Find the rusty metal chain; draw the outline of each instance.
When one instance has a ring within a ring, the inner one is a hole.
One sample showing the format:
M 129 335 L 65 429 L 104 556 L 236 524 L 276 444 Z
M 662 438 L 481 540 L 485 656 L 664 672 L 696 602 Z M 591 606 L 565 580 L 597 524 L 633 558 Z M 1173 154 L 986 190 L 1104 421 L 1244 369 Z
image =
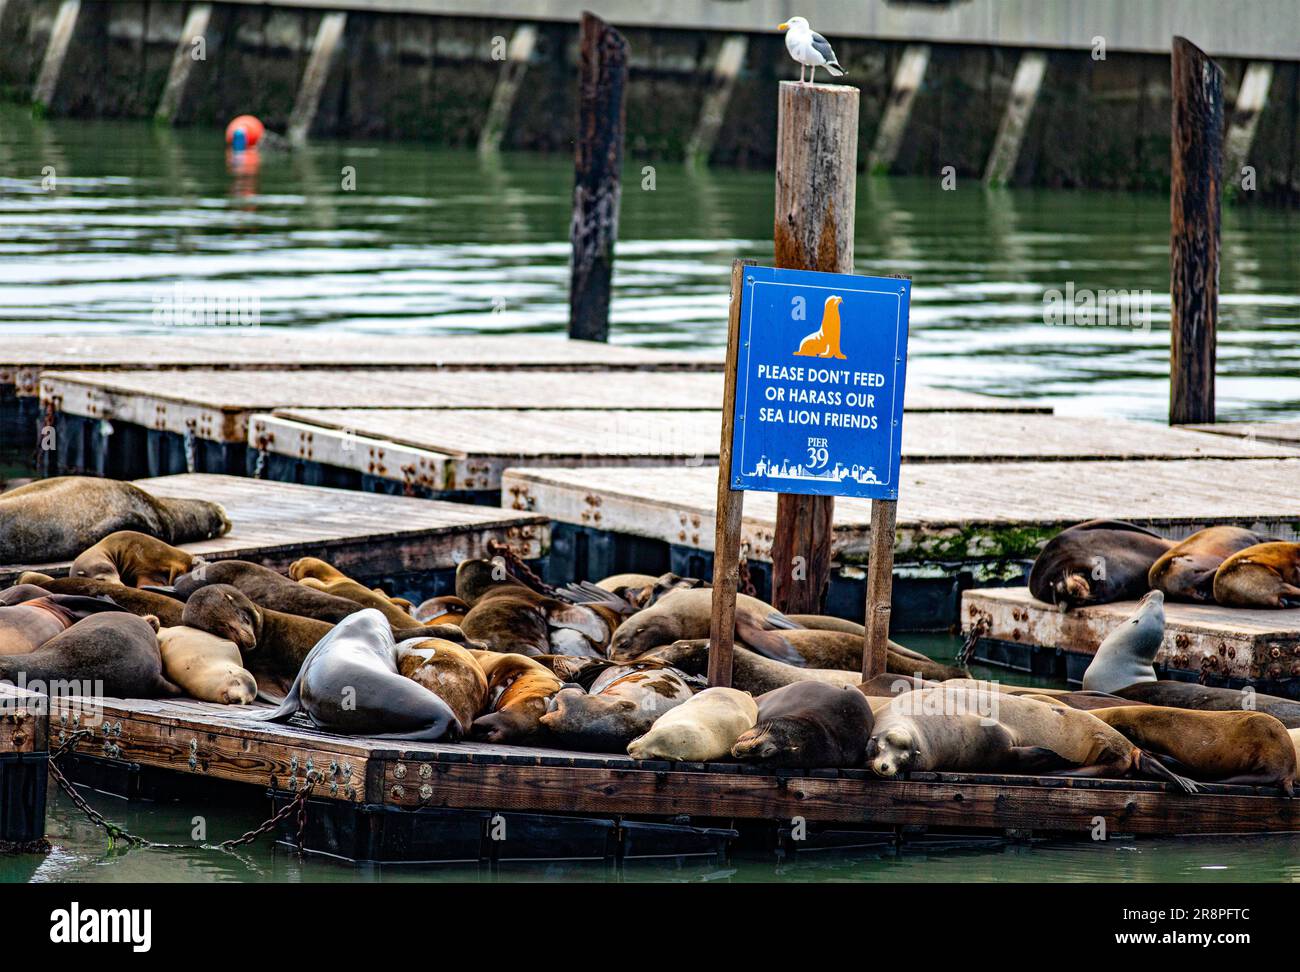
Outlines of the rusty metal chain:
M 747 553 L 748 545 L 743 543 L 738 560 L 738 592 L 751 597 L 757 597 L 757 589 L 752 580 Z
M 305 786 L 295 794 L 294 799 L 290 801 L 270 818 L 253 830 L 247 832 L 239 837 L 224 841 L 217 845 L 220 849 L 229 850 L 252 843 L 259 837 L 269 832 L 279 823 L 292 813 L 297 812 L 297 842 L 299 854 L 303 852 L 303 839 L 306 821 L 306 802 L 317 781 L 316 773 L 312 772 L 307 774 Z
M 554 597 L 556 593 L 555 589 L 540 578 L 523 560 L 519 555 L 508 543 L 494 539 L 487 539 L 486 548 L 492 557 L 500 556 L 505 562 L 510 572 L 527 585 L 539 593 L 549 597 Z
M 986 635 L 990 627 L 989 620 L 986 616 L 980 616 L 972 625 L 956 657 L 956 664 L 960 667 L 966 668 L 973 657 L 977 642 Z

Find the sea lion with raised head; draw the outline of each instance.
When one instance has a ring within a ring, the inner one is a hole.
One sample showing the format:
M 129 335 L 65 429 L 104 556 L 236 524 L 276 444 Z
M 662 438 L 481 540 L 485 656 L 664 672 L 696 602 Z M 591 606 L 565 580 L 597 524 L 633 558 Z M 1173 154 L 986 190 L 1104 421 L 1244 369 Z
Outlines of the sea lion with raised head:
M 0 681 L 17 682 L 21 677 L 30 686 L 37 681 L 50 685 L 57 682 L 76 683 L 74 694 L 113 696 L 123 698 L 151 698 L 181 695 L 181 689 L 164 676 L 157 636 L 158 619 L 152 616 L 140 617 L 124 612 L 110 612 L 92 615 L 76 623 L 33 652 L 17 655 L 0 655 Z
M 564 688 L 553 697 L 550 710 L 539 721 L 568 747 L 606 752 L 624 752 L 631 741 L 646 732 L 661 715 L 690 698 L 692 691 L 685 679 L 670 668 L 645 666 L 634 663 L 612 666 L 599 674 L 588 692 L 575 688 Z
M 0 654 L 24 654 L 34 651 L 82 619 L 98 613 L 124 611 L 120 607 L 110 602 L 75 595 L 53 594 L 39 587 L 28 585 L 20 585 L 0 593 Z
M 804 768 L 856 767 L 861 765 L 873 724 L 872 708 L 867 699 L 857 688 L 832 686 L 819 682 L 798 682 L 762 695 L 757 700 L 758 713 L 755 726 L 739 736 L 731 751 L 735 759 L 775 767 Z
M 486 676 L 473 654 L 463 647 L 442 639 L 409 640 L 399 643 L 397 665 L 400 673 L 430 691 L 445 702 L 455 714 L 461 737 L 468 735 L 475 719 L 487 704 L 489 688 Z
M 363 609 L 334 626 L 308 654 L 284 701 L 277 708 L 251 716 L 261 721 L 286 721 L 299 711 L 304 712 L 317 727 L 334 732 L 390 739 L 433 741 L 458 738 L 460 730 L 456 715 L 443 699 L 400 673 L 398 646 L 388 622 L 378 610 Z
M 1148 590 L 1148 575 L 1153 564 L 1176 544 L 1144 528 L 1123 521 L 1092 520 L 1069 527 L 1048 541 L 1032 566 L 1028 582 L 1031 594 L 1040 601 L 1065 608 L 1137 598 Z
M 1165 622 L 1163 592 L 1154 589 L 1142 597 L 1135 611 L 1103 640 L 1082 676 L 1083 690 L 1110 693 L 1138 683 L 1155 681 L 1154 659 L 1163 642 Z
M 1285 698 L 1256 692 L 1252 689 L 1234 689 L 1173 680 L 1160 680 L 1153 682 L 1140 683 L 1115 690 L 1112 694 L 1132 702 L 1143 702 L 1151 705 L 1203 711 L 1259 711 L 1274 716 L 1288 728 L 1300 728 L 1300 702 Z
M 474 721 L 471 733 L 472 739 L 498 743 L 526 743 L 544 738 L 549 734 L 540 723 L 540 718 L 548 712 L 550 700 L 564 687 L 562 680 L 538 661 L 522 654 L 472 650 L 472 654 L 479 663 L 488 681 L 488 713 L 480 716 Z
M 215 538 L 228 532 L 231 526 L 222 507 L 205 500 L 158 497 L 131 483 L 86 476 L 66 476 L 39 480 L 0 495 L 0 559 L 5 563 L 47 563 L 71 559 L 116 531 L 135 530 L 173 545 Z
M 707 638 L 710 632 L 713 590 L 709 589 L 685 589 L 671 592 L 654 604 L 629 618 L 617 628 L 609 644 L 608 657 L 616 661 L 635 659 L 650 649 L 684 639 Z M 803 658 L 784 636 L 785 632 L 800 628 L 797 624 L 759 599 L 738 593 L 735 605 L 735 636 L 749 648 L 770 658 L 796 665 L 803 665 Z
M 182 625 L 161 628 L 157 634 L 165 675 L 192 697 L 204 701 L 236 705 L 252 703 L 257 696 L 257 685 L 253 674 L 244 668 L 240 650 L 234 642 L 206 631 Z
M 1249 608 L 1284 608 L 1300 606 L 1300 543 L 1288 542 L 1267 542 L 1248 547 L 1226 558 L 1215 573 L 1213 581 L 1214 601 L 1226 606 Z
M 1221 564 L 1234 553 L 1255 545 L 1267 542 L 1267 538 L 1253 531 L 1238 527 L 1220 525 L 1197 531 L 1171 548 L 1152 565 L 1148 574 L 1148 583 L 1151 589 L 1161 591 L 1172 600 L 1205 603 L 1214 603 L 1213 587 L 1215 575 Z
M 120 583 L 128 587 L 170 586 L 178 576 L 191 570 L 200 558 L 152 536 L 134 530 L 122 530 L 111 534 L 78 555 L 69 569 L 69 577 L 84 577 Z
M 758 716 L 758 705 L 750 694 L 733 688 L 713 687 L 702 691 L 658 718 L 646 733 L 630 742 L 626 751 L 635 759 L 661 759 L 675 761 L 706 762 L 726 758 L 740 736 L 756 724 Z

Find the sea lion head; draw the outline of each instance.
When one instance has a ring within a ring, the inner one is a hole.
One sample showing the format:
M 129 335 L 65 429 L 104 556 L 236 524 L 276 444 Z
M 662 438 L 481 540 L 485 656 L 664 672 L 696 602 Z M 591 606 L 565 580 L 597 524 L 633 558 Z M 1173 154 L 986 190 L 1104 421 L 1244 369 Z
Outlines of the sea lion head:
M 215 584 L 200 588 L 192 594 L 186 602 L 182 617 L 183 624 L 204 630 L 234 642 L 243 653 L 255 649 L 261 632 L 262 612 L 240 591 L 231 585 Z
M 226 678 L 222 687 L 217 691 L 222 702 L 226 704 L 248 704 L 254 701 L 257 695 L 257 684 L 250 672 L 232 665 L 232 669 Z
M 92 552 L 88 551 L 76 559 L 69 570 L 69 577 L 87 578 L 117 583 L 122 581 L 118 570 L 109 557 L 98 551 L 91 555 L 87 556 Z
M 495 587 L 505 586 L 529 588 L 510 574 L 505 566 L 504 560 L 498 558 L 493 560 L 483 559 L 466 559 L 457 566 L 455 585 L 455 595 L 472 607 L 482 596 Z
M 1075 606 L 1087 604 L 1096 598 L 1088 578 L 1084 574 L 1076 572 L 1064 573 L 1053 585 L 1054 602 L 1063 609 L 1069 606 Z
M 517 710 L 502 710 L 481 716 L 474 720 L 469 734 L 470 740 L 494 743 L 507 743 L 524 740 L 538 732 L 537 715 Z
M 618 627 L 612 636 L 607 653 L 610 659 L 616 661 L 626 661 L 634 659 L 650 650 L 679 640 L 680 626 L 670 614 L 642 612 L 629 618 Z
M 551 699 L 548 712 L 539 719 L 541 724 L 558 735 L 579 736 L 610 731 L 618 732 L 619 724 L 638 708 L 630 699 L 612 698 L 589 695 L 579 688 L 564 688 Z
M 760 723 L 739 736 L 731 751 L 731 755 L 737 759 L 770 763 L 779 762 L 782 753 L 792 753 L 799 748 L 787 738 L 788 734 L 781 726 L 774 722 Z
M 891 778 L 908 770 L 918 754 L 917 744 L 912 732 L 902 726 L 893 726 L 869 738 L 866 755 L 868 766 L 880 777 Z

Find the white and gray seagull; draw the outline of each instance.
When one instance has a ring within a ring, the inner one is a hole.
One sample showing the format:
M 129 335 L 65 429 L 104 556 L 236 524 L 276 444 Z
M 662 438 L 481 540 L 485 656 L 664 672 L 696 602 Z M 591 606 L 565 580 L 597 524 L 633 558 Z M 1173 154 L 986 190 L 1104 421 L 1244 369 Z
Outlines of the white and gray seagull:
M 796 16 L 777 26 L 779 30 L 786 31 L 785 45 L 790 56 L 801 65 L 800 83 L 804 83 L 804 67 L 810 68 L 809 83 L 814 83 L 816 67 L 824 67 L 833 76 L 841 76 L 846 73 L 840 66 L 830 45 L 822 35 L 812 30 L 807 19 Z

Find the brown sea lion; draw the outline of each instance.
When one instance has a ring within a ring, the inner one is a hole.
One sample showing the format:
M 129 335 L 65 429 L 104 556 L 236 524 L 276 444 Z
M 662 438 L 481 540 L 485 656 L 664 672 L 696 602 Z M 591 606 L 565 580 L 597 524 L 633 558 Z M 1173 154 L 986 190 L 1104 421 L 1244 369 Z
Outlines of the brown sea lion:
M 238 646 L 232 641 L 199 629 L 183 626 L 161 628 L 157 635 L 165 676 L 192 697 L 204 701 L 234 705 L 251 703 L 257 696 L 256 678 L 244 667 Z
M 1122 776 L 1134 771 L 1176 783 L 1186 792 L 1196 792 L 1196 785 L 1172 772 L 1091 713 L 981 687 L 944 684 L 900 695 L 876 715 L 875 729 L 868 745 L 867 764 L 877 775 L 890 779 L 904 772 L 927 771 L 1041 773 L 1076 776 Z
M 307 586 L 335 596 L 345 598 L 363 606 L 379 609 L 392 623 L 400 626 L 411 623 L 410 602 L 404 599 L 391 597 L 379 588 L 369 588 L 343 573 L 329 563 L 314 557 L 305 557 L 292 562 L 287 573 L 290 578 Z
M 453 595 L 444 595 L 427 599 L 414 609 L 412 613 L 417 622 L 426 623 L 462 624 L 464 619 L 470 608 L 462 599 Z
M 758 706 L 751 694 L 732 688 L 714 687 L 706 689 L 659 717 L 645 734 L 633 740 L 627 747 L 628 754 L 637 759 L 659 759 L 675 761 L 706 762 L 722 759 L 729 755 L 738 738 L 757 723 Z
M 152 616 L 140 617 L 124 612 L 111 612 L 92 615 L 78 622 L 45 643 L 41 648 L 26 654 L 0 656 L 0 681 L 23 682 L 30 688 L 36 682 L 43 683 L 48 690 L 61 683 L 69 694 L 126 698 L 153 698 L 181 695 L 181 689 L 164 676 L 157 636 L 158 619 Z
M 864 695 L 854 687 L 838 687 L 819 682 L 798 682 L 759 696 L 757 700 L 758 713 L 755 726 L 739 736 L 731 751 L 734 758 L 773 767 L 811 768 L 857 767 L 861 765 L 873 724 L 872 708 Z
M 792 645 L 807 667 L 861 672 L 863 666 L 864 638 L 856 633 L 827 630 L 810 629 L 785 631 L 782 636 Z M 939 681 L 966 676 L 967 672 L 963 669 L 937 662 L 890 640 L 887 649 L 887 671 L 916 675 L 928 680 Z
M 1267 542 L 1248 547 L 1226 558 L 1215 573 L 1213 581 L 1214 601 L 1226 606 L 1253 608 L 1284 608 L 1300 606 L 1300 543 L 1286 542 Z
M 224 560 L 200 565 L 192 571 L 177 578 L 174 587 L 183 599 L 205 586 L 219 583 L 234 586 L 261 607 L 335 624 L 363 608 L 355 602 L 306 587 L 262 565 L 240 560 Z
M 461 625 L 467 636 L 484 642 L 493 650 L 531 655 L 566 654 L 602 657 L 617 622 L 611 612 L 602 612 L 599 608 L 572 604 L 539 593 L 512 576 L 497 563 L 482 559 L 464 561 L 458 565 L 456 576 L 457 596 L 471 606 Z
M 26 654 L 36 650 L 53 638 L 86 617 L 104 612 L 123 612 L 122 608 L 109 602 L 75 595 L 52 594 L 41 588 L 25 585 L 5 591 L 4 596 L 16 601 L 0 607 L 0 655 Z
M 130 483 L 86 476 L 67 476 L 39 480 L 0 495 L 0 555 L 5 563 L 46 563 L 71 559 L 116 531 L 135 530 L 174 545 L 217 537 L 229 532 L 230 523 L 220 505 L 199 499 L 174 499 L 155 496 Z
M 33 585 L 42 586 L 46 583 L 55 579 L 53 576 L 37 571 L 25 571 L 18 577 L 17 585 Z
M 1296 754 L 1286 728 L 1274 717 L 1261 712 L 1208 712 L 1157 706 L 1139 705 L 1113 707 L 1096 710 L 1093 714 L 1145 751 L 1173 761 L 1172 766 L 1179 773 L 1204 782 L 1279 787 L 1291 797 L 1297 772 Z
M 1152 590 L 1142 597 L 1133 613 L 1109 633 L 1102 641 L 1082 676 L 1082 687 L 1085 691 L 1114 692 L 1119 689 L 1142 682 L 1155 681 L 1154 659 L 1163 642 L 1165 625 L 1164 596 L 1160 590 Z
M 397 663 L 399 672 L 435 694 L 448 705 L 456 716 L 462 737 L 468 734 L 475 719 L 486 706 L 489 692 L 488 682 L 483 670 L 472 653 L 463 647 L 442 639 L 407 640 L 399 644 Z
M 617 662 L 636 658 L 653 648 L 684 639 L 707 638 L 710 632 L 713 593 L 711 589 L 685 589 L 671 592 L 654 604 L 624 621 L 614 633 L 609 645 L 608 657 Z M 794 665 L 803 664 L 803 659 L 784 635 L 786 631 L 798 629 L 798 625 L 769 605 L 758 599 L 741 594 L 735 598 L 735 635 L 747 646 L 765 656 Z
M 1031 568 L 1028 585 L 1031 593 L 1038 600 L 1064 608 L 1138 598 L 1148 590 L 1148 576 L 1151 566 L 1175 544 L 1135 524 L 1106 520 L 1091 520 L 1068 528 L 1049 540 Z
M 631 741 L 646 732 L 658 717 L 691 697 L 692 691 L 684 679 L 670 668 L 650 668 L 632 663 L 612 667 L 600 673 L 588 693 L 576 688 L 563 688 L 551 701 L 551 711 L 541 717 L 540 723 L 569 747 L 604 752 L 624 752 Z
M 1215 574 L 1222 563 L 1232 554 L 1258 544 L 1269 542 L 1267 538 L 1253 531 L 1233 526 L 1214 526 L 1196 532 L 1179 542 L 1159 558 L 1152 566 L 1148 574 L 1148 585 L 1173 600 L 1209 603 L 1214 602 L 1213 587 Z
M 1145 682 L 1115 690 L 1112 694 L 1131 701 L 1144 702 L 1151 705 L 1203 711 L 1259 711 L 1274 716 L 1288 728 L 1300 728 L 1300 702 L 1276 696 L 1244 690 L 1210 686 L 1172 680 L 1159 680 L 1154 682 Z
M 152 536 L 132 530 L 122 530 L 111 534 L 77 556 L 68 572 L 70 577 L 84 577 L 117 582 L 131 587 L 170 586 L 178 576 L 191 570 L 202 559 Z
M 497 743 L 526 743 L 546 738 L 548 733 L 540 723 L 540 719 L 548 711 L 550 700 L 562 689 L 563 681 L 537 661 L 521 654 L 471 650 L 471 654 L 479 663 L 488 681 L 490 712 L 477 718 L 473 724 L 471 735 L 473 739 Z
M 173 626 L 181 624 L 184 602 L 160 593 L 126 586 L 116 582 L 82 577 L 78 578 L 65 577 L 52 579 L 39 585 L 50 593 L 78 595 L 94 598 L 108 598 L 113 603 L 137 616 L 155 615 L 163 626 Z

